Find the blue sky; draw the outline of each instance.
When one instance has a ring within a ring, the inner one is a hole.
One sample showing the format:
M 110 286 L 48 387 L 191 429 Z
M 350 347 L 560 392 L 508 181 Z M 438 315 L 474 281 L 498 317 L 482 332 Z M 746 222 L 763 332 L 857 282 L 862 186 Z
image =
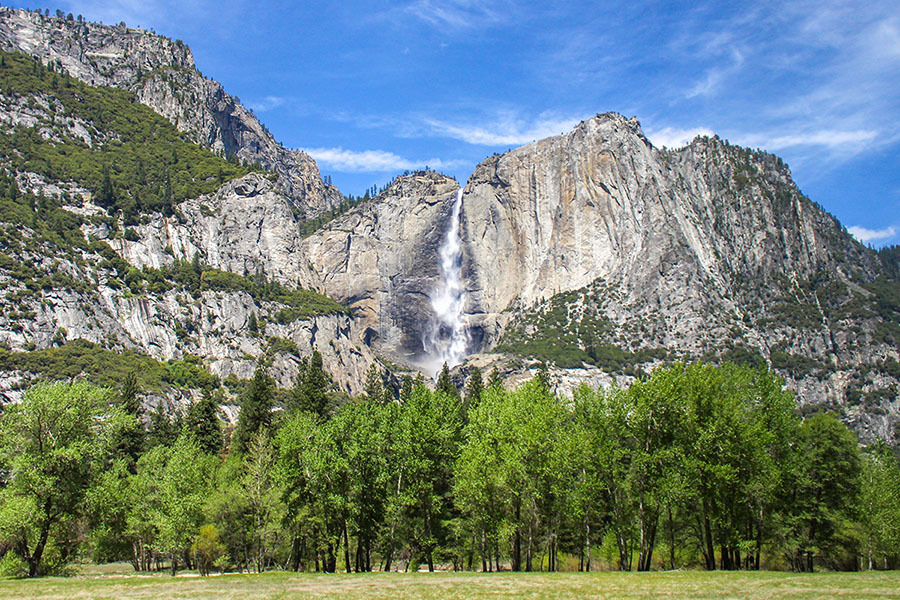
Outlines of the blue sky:
M 488 155 L 570 129 L 577 122 L 598 112 L 615 111 L 638 118 L 655 145 L 680 145 L 697 133 L 716 133 L 733 142 L 774 152 L 787 160 L 802 191 L 838 217 L 859 239 L 877 246 L 900 241 L 900 4 L 896 0 L 752 2 L 508 2 L 504 0 L 411 0 L 404 2 L 253 2 L 242 0 L 76 0 L 49 6 L 108 23 L 124 22 L 186 41 L 193 50 L 198 68 L 250 106 L 281 143 L 309 151 L 343 192 L 356 194 L 403 171 L 427 165 L 464 181 L 478 162 Z

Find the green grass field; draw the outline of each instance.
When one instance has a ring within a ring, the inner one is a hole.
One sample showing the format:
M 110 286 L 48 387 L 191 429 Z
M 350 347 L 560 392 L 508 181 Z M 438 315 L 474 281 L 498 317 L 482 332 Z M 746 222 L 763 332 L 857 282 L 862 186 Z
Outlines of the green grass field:
M 96 569 L 76 577 L 0 581 L 0 599 L 57 599 L 83 598 L 100 599 L 175 599 L 213 598 L 217 600 L 294 599 L 338 598 L 342 600 L 398 599 L 473 600 L 482 598 L 551 599 L 664 598 L 709 599 L 733 598 L 766 599 L 799 598 L 831 599 L 900 598 L 900 572 L 794 574 L 781 572 L 700 572 L 696 571 L 639 573 L 493 573 L 341 574 L 267 573 L 260 575 L 227 575 L 202 578 L 188 574 L 173 577 L 163 574 L 139 575 L 120 569 Z

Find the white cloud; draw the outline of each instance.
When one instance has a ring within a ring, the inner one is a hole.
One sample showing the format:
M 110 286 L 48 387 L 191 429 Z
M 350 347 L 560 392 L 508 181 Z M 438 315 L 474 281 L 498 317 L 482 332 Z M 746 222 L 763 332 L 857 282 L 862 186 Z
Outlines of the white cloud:
M 692 99 L 699 96 L 712 96 L 719 92 L 722 87 L 724 82 L 730 77 L 740 71 L 744 63 L 744 58 L 742 53 L 736 49 L 730 51 L 731 64 L 723 66 L 719 65 L 713 67 L 707 70 L 704 78 L 697 82 L 689 89 L 684 94 L 687 99 Z
M 715 134 L 709 129 L 703 127 L 688 129 L 681 129 L 668 127 L 659 130 L 647 132 L 647 136 L 656 147 L 660 147 L 677 148 L 685 145 L 698 136 L 711 136 Z
M 489 125 L 458 124 L 432 119 L 426 119 L 426 124 L 436 134 L 464 141 L 470 144 L 492 146 L 519 145 L 568 132 L 584 118 L 578 117 L 561 117 L 545 114 L 531 123 L 507 113 L 495 120 Z
M 434 158 L 429 160 L 410 160 L 388 151 L 377 150 L 354 151 L 338 148 L 308 148 L 302 149 L 317 161 L 327 166 L 334 171 L 359 173 L 366 172 L 385 172 L 405 170 L 412 170 L 426 166 L 436 169 L 453 169 L 463 165 L 465 161 Z
M 495 24 L 504 20 L 505 12 L 501 4 L 493 0 L 416 0 L 405 7 L 404 12 L 412 15 L 433 26 L 463 29 Z
M 256 112 L 264 112 L 272 110 L 282 106 L 287 102 L 286 98 L 278 96 L 267 96 L 259 100 L 248 102 L 249 108 Z
M 749 147 L 759 147 L 769 151 L 779 151 L 788 148 L 813 147 L 828 150 L 833 156 L 852 156 L 871 147 L 879 139 L 880 131 L 866 129 L 848 130 L 840 130 L 824 129 L 822 130 L 801 132 L 787 135 L 769 134 L 738 134 L 733 136 L 733 141 Z
M 858 240 L 863 243 L 891 238 L 898 234 L 895 227 L 891 226 L 883 229 L 874 230 L 858 226 L 848 227 L 848 232 Z

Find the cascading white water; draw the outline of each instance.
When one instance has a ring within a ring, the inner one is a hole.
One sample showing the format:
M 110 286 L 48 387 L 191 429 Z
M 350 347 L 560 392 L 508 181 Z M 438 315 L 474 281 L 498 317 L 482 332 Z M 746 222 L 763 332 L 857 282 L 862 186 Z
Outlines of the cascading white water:
M 441 279 L 439 285 L 430 298 L 433 312 L 431 321 L 423 337 L 423 345 L 426 356 L 425 367 L 435 374 L 440 370 L 445 361 L 451 368 L 461 363 L 465 357 L 469 341 L 469 336 L 463 317 L 465 301 L 465 293 L 461 280 L 461 256 L 460 215 L 462 204 L 463 189 L 459 188 L 452 215 L 444 240 L 439 249 Z

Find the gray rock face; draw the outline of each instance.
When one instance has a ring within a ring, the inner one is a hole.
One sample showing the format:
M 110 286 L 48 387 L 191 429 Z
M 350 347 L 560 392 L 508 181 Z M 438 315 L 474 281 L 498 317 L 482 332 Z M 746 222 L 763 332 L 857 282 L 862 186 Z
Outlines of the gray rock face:
M 290 202 L 265 175 L 251 174 L 227 183 L 214 193 L 180 203 L 177 216 L 165 217 L 158 213 L 151 215 L 147 223 L 134 228 L 139 238 L 136 242 L 119 238 L 108 241 L 129 263 L 139 267 L 147 266 L 155 268 L 171 265 L 175 259 L 191 260 L 198 251 L 204 263 L 221 270 L 241 274 L 263 273 L 285 284 L 319 291 L 323 288 L 319 274 L 311 268 L 303 252 L 300 225 Z M 103 237 L 98 231 L 88 230 L 89 233 Z
M 271 358 L 270 372 L 284 388 L 291 386 L 298 370 L 300 356 L 307 355 L 315 348 L 322 353 L 324 366 L 333 374 L 341 389 L 350 393 L 359 393 L 365 380 L 365 371 L 375 356 L 359 340 L 361 335 L 353 318 L 344 314 L 326 315 L 279 324 L 274 316 L 283 305 L 272 302 L 257 302 L 245 292 L 206 291 L 196 296 L 176 290 L 135 294 L 90 266 L 100 262 L 100 256 L 86 254 L 80 264 L 67 259 L 41 257 L 28 252 L 19 256 L 20 260 L 52 262 L 56 270 L 90 286 L 87 292 L 57 288 L 45 290 L 38 296 L 29 295 L 19 302 L 18 309 L 32 311 L 34 315 L 26 320 L 18 319 L 6 309 L 0 317 L 0 344 L 14 351 L 49 348 L 66 340 L 81 339 L 114 349 L 137 349 L 159 360 L 183 358 L 187 354 L 199 356 L 213 373 L 224 378 L 231 374 L 243 378 L 251 377 L 261 356 Z M 10 293 L 24 290 L 23 284 L 5 272 L 0 272 L 0 282 Z M 258 333 L 251 331 L 248 325 L 252 313 L 266 324 Z M 285 346 L 285 341 L 292 343 L 297 351 L 273 350 L 273 343 Z
M 844 232 L 837 221 L 799 193 L 786 166 L 776 157 L 731 146 L 716 138 L 699 138 L 679 151 L 657 151 L 644 136 L 636 120 L 606 113 L 582 123 L 568 134 L 546 139 L 484 161 L 470 178 L 463 199 L 464 272 L 468 283 L 470 321 L 484 330 L 487 349 L 510 332 L 511 323 L 523 314 L 540 314 L 552 309 L 551 298 L 585 288 L 587 295 L 566 304 L 570 329 L 587 309 L 583 298 L 592 297 L 600 308 L 596 317 L 611 324 L 605 342 L 630 351 L 654 347 L 685 358 L 716 355 L 737 345 L 759 352 L 764 357 L 810 357 L 821 366 L 818 374 L 785 373 L 805 403 L 843 402 L 858 367 L 898 356 L 897 348 L 875 335 L 879 320 L 863 310 L 852 314 L 853 296 L 865 299 L 870 293 L 858 283 L 873 280 L 878 271 L 878 259 Z M 882 433 L 890 430 L 890 418 L 866 425 Z M 557 373 L 569 388 L 576 379 L 570 369 Z M 894 399 L 882 408 L 896 414 L 900 399 Z M 595 380 L 592 369 L 584 367 L 585 378 Z M 882 384 L 866 380 L 864 387 L 881 388 Z
M 500 366 L 516 382 L 534 366 L 521 358 L 491 352 L 499 343 L 515 346 L 514 336 L 539 334 L 540 319 L 559 318 L 562 333 L 575 332 L 578 351 L 597 341 L 630 353 L 663 349 L 667 358 L 722 357 L 737 349 L 757 353 L 784 373 L 804 404 L 835 403 L 864 436 L 892 437 L 900 411 L 899 382 L 882 363 L 900 356 L 874 303 L 871 283 L 882 272 L 876 255 L 851 239 L 837 221 L 797 191 L 787 167 L 777 157 L 732 146 L 716 138 L 698 138 L 680 151 L 654 149 L 635 120 L 605 113 L 582 123 L 572 131 L 484 160 L 467 183 L 462 203 L 463 273 L 467 293 L 466 317 L 477 350 L 471 364 Z M 340 203 L 340 192 L 324 183 L 311 157 L 282 147 L 239 101 L 196 70 L 190 50 L 182 44 L 144 31 L 45 17 L 33 12 L 0 8 L 0 48 L 24 52 L 60 66 L 89 84 L 124 87 L 203 147 L 264 166 L 274 175 L 252 174 L 226 184 L 214 193 L 179 204 L 176 216 L 146 215 L 129 240 L 114 236 L 100 218 L 83 231 L 107 242 L 132 266 L 162 267 L 198 255 L 210 266 L 239 274 L 263 272 L 285 284 L 318 290 L 352 307 L 355 317 L 329 316 L 280 324 L 269 318 L 262 336 L 246 331 L 250 313 L 269 317 L 278 310 L 239 292 L 206 292 L 195 298 L 173 292 L 130 294 L 82 261 L 56 260 L 48 248 L 12 258 L 52 266 L 91 291 L 49 290 L 39 299 L 17 302 L 18 321 L 0 313 L 0 341 L 15 349 L 49 347 L 63 330 L 67 339 L 83 338 L 115 348 L 139 348 L 161 359 L 196 353 L 219 375 L 250 376 L 257 358 L 269 352 L 267 336 L 292 341 L 302 355 L 316 346 L 344 388 L 356 393 L 375 351 L 401 362 L 416 362 L 432 315 L 430 300 L 439 282 L 438 251 L 459 187 L 454 180 L 430 171 L 399 177 L 384 193 L 303 238 L 300 222 Z M 61 110 L 45 96 L 0 99 L 0 121 L 7 126 L 40 126 L 40 117 Z M 15 176 L 20 189 L 86 200 L 69 208 L 86 216 L 97 212 L 86 189 L 20 171 Z M 629 375 L 598 367 L 596 363 L 560 365 L 554 372 L 564 392 L 581 382 L 626 382 Z M 296 356 L 276 352 L 271 363 L 282 385 L 296 373 Z M 88 124 L 65 119 L 69 135 L 91 143 Z M 8 295 L 26 291 L 24 285 L 0 271 Z M 590 318 L 602 324 L 588 341 L 577 329 Z M 640 364 L 647 369 L 662 361 L 658 352 Z
M 313 269 L 322 276 L 323 289 L 326 294 L 351 307 L 366 330 L 366 341 L 383 352 L 402 360 L 414 360 L 422 354 L 422 337 L 431 315 L 430 296 L 435 290 L 439 276 L 438 247 L 449 220 L 458 185 L 455 180 L 435 172 L 419 172 L 408 176 L 399 177 L 378 197 L 343 216 L 303 241 L 303 252 Z
M 464 226 L 472 310 L 495 319 L 507 308 L 528 309 L 556 294 L 581 288 L 599 279 L 614 283 L 621 306 L 678 314 L 669 337 L 659 341 L 672 343 L 671 336 L 709 328 L 709 315 L 724 312 L 727 317 L 743 316 L 731 291 L 734 274 L 769 279 L 775 271 L 802 278 L 821 268 L 840 268 L 822 237 L 822 227 L 833 230 L 836 224 L 796 193 L 788 174 L 761 163 L 753 167 L 764 185 L 736 195 L 728 190 L 732 166 L 725 158 L 721 142 L 700 140 L 671 157 L 655 149 L 643 135 L 636 120 L 609 113 L 582 123 L 567 135 L 546 139 L 483 162 L 471 177 L 464 196 Z M 767 196 L 777 185 L 794 189 L 787 206 L 776 207 Z M 850 241 L 841 248 L 860 256 Z M 703 340 L 694 335 L 691 344 Z
M 120 87 L 134 92 L 139 100 L 169 120 L 180 130 L 186 132 L 195 143 L 218 153 L 257 164 L 278 174 L 278 188 L 292 198 L 306 215 L 312 216 L 339 204 L 343 197 L 335 187 L 325 185 L 313 159 L 303 152 L 286 149 L 278 143 L 252 113 L 226 92 L 218 82 L 206 78 L 196 70 L 191 50 L 182 43 L 138 29 L 127 28 L 124 24 L 110 26 L 43 16 L 35 12 L 0 7 L 0 49 L 18 51 L 37 57 L 47 64 L 57 62 L 73 76 L 91 85 Z

